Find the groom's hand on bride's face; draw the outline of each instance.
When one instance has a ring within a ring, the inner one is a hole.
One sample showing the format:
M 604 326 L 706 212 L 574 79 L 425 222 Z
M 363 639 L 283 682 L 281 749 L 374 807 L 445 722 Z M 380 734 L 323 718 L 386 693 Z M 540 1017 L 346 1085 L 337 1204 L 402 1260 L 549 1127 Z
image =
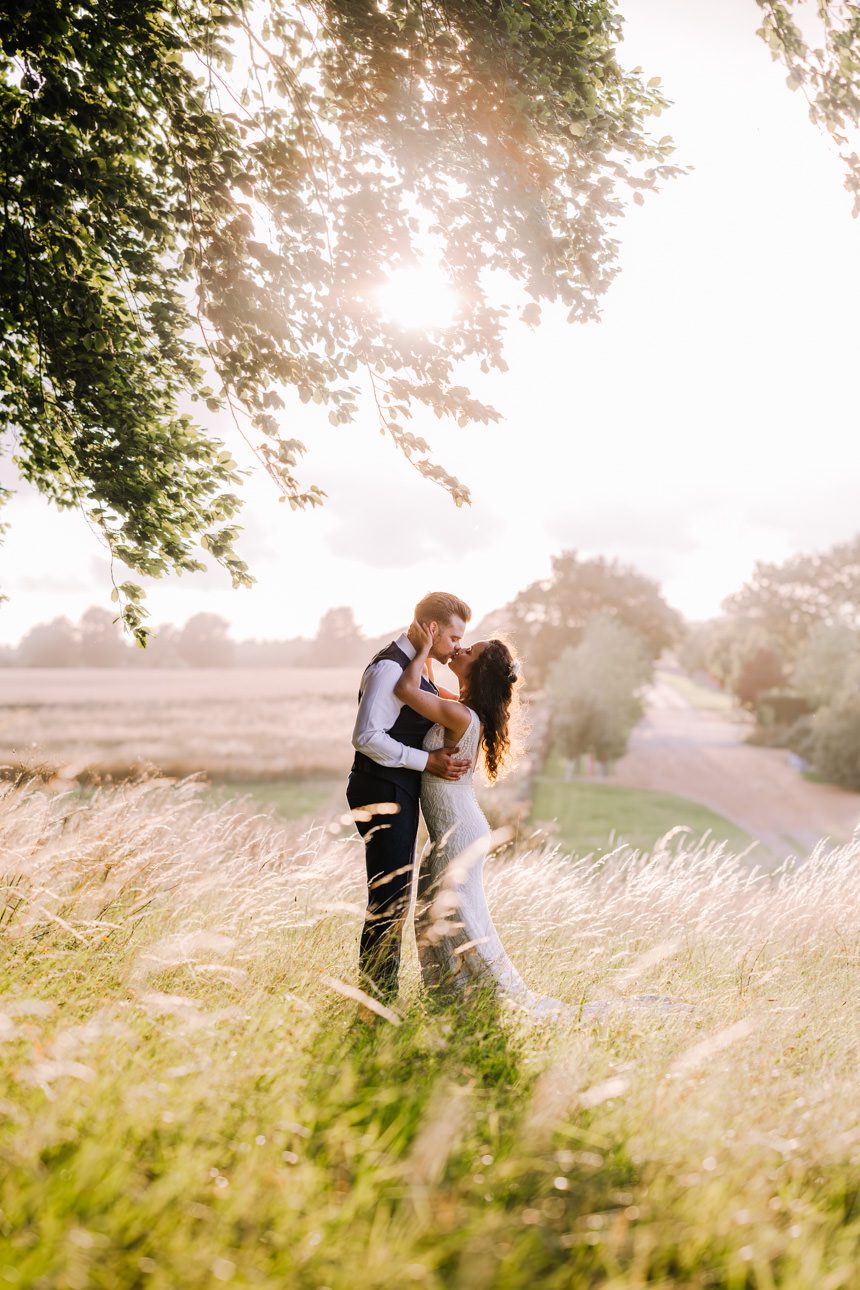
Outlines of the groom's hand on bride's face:
M 444 748 L 431 751 L 428 757 L 426 769 L 429 773 L 446 780 L 453 781 L 459 780 L 469 767 L 470 763 L 469 759 L 457 756 L 459 749 L 455 748 Z

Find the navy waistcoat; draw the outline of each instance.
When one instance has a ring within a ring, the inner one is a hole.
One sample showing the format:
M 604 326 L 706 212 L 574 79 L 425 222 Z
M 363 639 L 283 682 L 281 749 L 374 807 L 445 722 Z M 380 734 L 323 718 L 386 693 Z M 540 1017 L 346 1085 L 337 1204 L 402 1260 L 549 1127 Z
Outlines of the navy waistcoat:
M 399 785 L 416 798 L 420 790 L 420 772 L 406 767 L 390 767 L 384 766 L 356 750 L 352 767 L 352 771 L 370 775 L 385 781 Z M 394 723 L 387 732 L 395 741 L 414 748 L 421 748 L 425 736 L 434 723 L 405 704 Z M 404 671 L 411 660 L 395 643 L 391 643 L 375 655 L 368 666 L 380 661 L 389 660 L 397 662 Z M 420 688 L 437 695 L 439 689 L 422 674 Z M 359 702 L 363 693 L 359 690 Z

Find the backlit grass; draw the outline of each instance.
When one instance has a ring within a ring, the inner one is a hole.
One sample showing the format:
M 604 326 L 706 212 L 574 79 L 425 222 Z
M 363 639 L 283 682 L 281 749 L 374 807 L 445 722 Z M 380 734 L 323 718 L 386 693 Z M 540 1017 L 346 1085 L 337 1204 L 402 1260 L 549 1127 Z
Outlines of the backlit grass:
M 399 1015 L 367 1029 L 349 998 L 364 898 L 362 855 L 351 829 L 298 832 L 278 819 L 207 801 L 201 785 L 126 785 L 82 800 L 25 787 L 1 790 L 0 836 L 3 852 L 0 1036 L 0 1283 L 37 1288 L 196 1287 L 487 1287 L 851 1287 L 860 1252 L 857 973 L 860 845 L 824 851 L 762 875 L 731 855 L 665 845 L 652 854 L 576 859 L 547 847 L 492 859 L 485 870 L 488 900 L 508 948 L 531 985 L 571 1001 L 660 990 L 698 1003 L 696 1014 L 633 1011 L 534 1027 L 487 998 L 447 1008 L 420 993 L 413 946 L 407 943 Z

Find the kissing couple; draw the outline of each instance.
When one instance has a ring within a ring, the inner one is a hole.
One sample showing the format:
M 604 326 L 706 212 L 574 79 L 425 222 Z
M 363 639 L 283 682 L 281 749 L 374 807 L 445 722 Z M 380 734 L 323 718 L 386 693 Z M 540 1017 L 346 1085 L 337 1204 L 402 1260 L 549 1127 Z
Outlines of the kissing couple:
M 359 952 L 360 985 L 366 994 L 389 1006 L 397 999 L 402 932 L 411 901 L 420 805 L 429 836 L 429 848 L 420 861 L 414 922 L 423 985 L 455 994 L 476 983 L 490 987 L 534 1016 L 558 1016 L 569 1010 L 561 1001 L 531 991 L 507 955 L 487 907 L 482 872 L 492 833 L 475 795 L 473 776 L 480 755 L 489 781 L 493 782 L 510 748 L 509 719 L 520 667 L 509 646 L 498 638 L 462 645 L 471 610 L 463 600 L 449 593 L 433 592 L 417 603 L 411 628 L 374 656 L 362 675 L 352 744 L 356 751 L 345 795 L 365 847 L 368 899 Z M 431 660 L 448 665 L 460 684 L 458 695 L 436 687 Z

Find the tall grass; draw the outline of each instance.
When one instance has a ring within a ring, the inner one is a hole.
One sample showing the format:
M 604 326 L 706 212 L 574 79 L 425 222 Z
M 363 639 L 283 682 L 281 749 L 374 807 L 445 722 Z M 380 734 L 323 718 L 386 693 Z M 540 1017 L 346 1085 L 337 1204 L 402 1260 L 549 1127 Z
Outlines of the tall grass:
M 487 863 L 487 896 L 506 945 L 531 986 L 569 1001 L 666 990 L 700 1005 L 694 1014 L 615 1008 L 592 1020 L 534 1025 L 487 996 L 451 1009 L 422 994 L 408 937 L 400 1008 L 392 1023 L 359 1024 L 350 998 L 364 898 L 362 847 L 347 823 L 293 834 L 282 822 L 236 803 L 207 804 L 199 784 L 145 782 L 97 792 L 85 802 L 27 785 L 5 788 L 0 802 L 2 974 L 0 1013 L 0 1283 L 39 1288 L 261 1286 L 331 1287 L 710 1286 L 833 1290 L 854 1285 L 860 1252 L 857 979 L 860 918 L 860 839 L 764 874 L 720 846 L 685 850 L 683 832 L 665 836 L 650 855 L 629 849 L 573 860 L 540 841 Z

